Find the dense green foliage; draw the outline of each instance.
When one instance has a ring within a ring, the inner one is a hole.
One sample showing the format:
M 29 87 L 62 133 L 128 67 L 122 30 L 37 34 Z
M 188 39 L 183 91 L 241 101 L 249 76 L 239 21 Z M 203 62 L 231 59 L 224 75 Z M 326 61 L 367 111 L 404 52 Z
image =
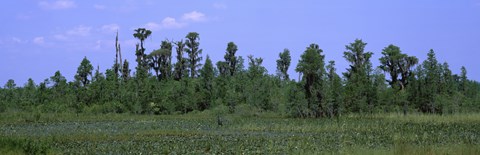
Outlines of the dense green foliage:
M 391 44 L 383 49 L 379 67 L 373 67 L 370 59 L 374 53 L 365 51 L 366 43 L 358 39 L 345 46 L 344 58 L 350 65 L 342 77 L 336 72 L 335 61 L 327 61 L 322 49 L 316 44 L 310 44 L 302 54 L 298 64 L 294 69 L 302 75 L 296 81 L 291 79 L 288 72 L 292 58 L 288 49 L 280 52 L 277 61 L 277 74 L 270 75 L 263 65 L 263 59 L 249 55 L 245 66 L 244 58 L 235 54 L 239 48 L 233 41 L 228 43 L 223 61 L 214 62 L 207 56 L 205 61 L 202 60 L 199 34 L 195 32 L 188 33 L 184 39 L 176 42 L 165 40 L 160 43 L 160 49 L 153 49 L 148 54 L 143 42 L 153 33 L 149 30 L 140 28 L 135 30 L 133 36 L 139 40 L 135 52 L 137 65 L 133 75 L 127 60 L 123 60 L 117 34 L 116 40 L 115 63 L 103 73 L 99 67 L 94 68 L 86 56 L 80 63 L 73 81 L 67 81 L 60 71 L 55 72 L 53 76 L 37 84 L 31 78 L 25 85 L 19 87 L 14 80 L 8 80 L 3 88 L 0 88 L 0 112 L 13 111 L 56 113 L 60 112 L 83 113 L 122 113 L 145 114 L 164 114 L 187 113 L 194 111 L 202 111 L 221 106 L 228 107 L 230 113 L 235 113 L 239 106 L 253 107 L 260 112 L 273 112 L 281 116 L 302 117 L 335 117 L 350 113 L 366 114 L 390 112 L 401 112 L 405 114 L 417 112 L 438 114 L 480 111 L 480 83 L 468 79 L 466 67 L 462 67 L 460 75 L 452 73 L 447 62 L 439 63 L 432 49 L 428 54 L 428 58 L 419 65 L 418 58 L 403 54 L 399 47 Z M 175 61 L 171 59 L 174 49 L 176 53 Z

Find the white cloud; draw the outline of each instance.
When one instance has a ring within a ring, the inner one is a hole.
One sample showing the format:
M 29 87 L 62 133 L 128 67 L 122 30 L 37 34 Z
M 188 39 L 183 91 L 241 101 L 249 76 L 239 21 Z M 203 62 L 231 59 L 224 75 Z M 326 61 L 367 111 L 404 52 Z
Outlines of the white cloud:
M 162 27 L 167 29 L 180 28 L 184 27 L 185 25 L 185 23 L 181 23 L 177 22 L 175 18 L 169 17 L 167 17 L 163 19 L 162 22 Z
M 93 7 L 98 10 L 102 10 L 106 9 L 106 6 L 104 5 L 94 4 L 94 6 Z
M 24 42 L 20 39 L 16 37 L 12 37 L 13 44 L 14 43 L 21 43 Z
M 79 26 L 78 26 L 66 32 L 67 35 L 84 36 L 86 36 L 90 35 L 91 27 L 81 25 Z
M 146 24 L 145 25 L 144 27 L 149 30 L 159 30 L 161 28 L 159 24 L 154 22 L 150 22 Z
M 223 3 L 217 2 L 216 1 L 213 5 L 214 8 L 217 9 L 227 9 L 227 5 Z
M 185 13 L 182 17 L 183 20 L 197 22 L 206 21 L 206 17 L 205 14 L 201 13 L 202 12 L 193 11 L 189 13 Z
M 16 37 L 10 37 L 12 38 L 8 38 L 0 39 L 0 45 L 12 45 L 25 44 L 29 42 L 28 40 L 24 40 L 20 38 Z
M 58 10 L 63 9 L 67 9 L 76 7 L 76 5 L 74 1 L 68 0 L 59 0 L 52 2 L 45 1 L 41 1 L 37 4 L 42 8 L 45 9 Z
M 34 43 L 38 45 L 43 45 L 45 42 L 45 38 L 43 37 L 36 37 L 33 39 L 33 43 Z
M 162 23 L 150 22 L 149 22 L 143 26 L 145 28 L 151 30 L 169 29 L 176 29 L 181 28 L 187 25 L 185 24 L 187 23 L 183 23 L 177 22 L 178 21 L 174 18 L 170 17 L 166 17 L 160 22 Z
M 116 24 L 109 24 L 107 25 L 103 25 L 101 28 L 102 32 L 110 33 L 118 31 L 120 28 L 120 26 Z

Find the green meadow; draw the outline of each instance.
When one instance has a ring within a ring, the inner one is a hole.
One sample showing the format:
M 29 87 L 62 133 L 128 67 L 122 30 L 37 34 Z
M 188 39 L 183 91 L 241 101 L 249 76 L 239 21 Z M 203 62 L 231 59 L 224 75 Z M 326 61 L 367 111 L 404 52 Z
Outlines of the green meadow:
M 7 113 L 2 113 L 0 120 L 0 153 L 5 154 L 176 154 L 480 154 L 480 114 L 434 115 L 413 114 L 405 116 L 397 114 L 348 115 L 332 119 L 304 119 L 290 118 L 267 114 L 253 115 L 226 114 L 218 117 L 211 111 L 189 113 L 185 115 L 166 115 L 162 116 L 148 115 L 114 114 L 90 115 Z

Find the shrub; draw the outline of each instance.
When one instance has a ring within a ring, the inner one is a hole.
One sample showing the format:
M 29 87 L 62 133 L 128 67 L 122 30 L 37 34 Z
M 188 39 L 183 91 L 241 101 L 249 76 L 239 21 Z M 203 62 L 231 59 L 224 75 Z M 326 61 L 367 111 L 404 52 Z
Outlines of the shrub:
M 8 153 L 15 154 L 47 154 L 51 148 L 51 146 L 46 142 L 41 141 L 37 140 L 25 139 L 17 139 L 2 137 L 0 137 L 0 152 L 2 152 L 8 154 Z

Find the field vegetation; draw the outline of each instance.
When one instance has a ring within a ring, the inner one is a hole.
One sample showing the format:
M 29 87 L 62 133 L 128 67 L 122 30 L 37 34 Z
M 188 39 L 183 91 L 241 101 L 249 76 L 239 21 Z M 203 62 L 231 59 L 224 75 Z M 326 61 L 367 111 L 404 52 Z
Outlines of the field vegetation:
M 32 120 L 30 114 L 2 114 L 0 134 L 1 151 L 5 153 L 31 153 L 35 154 L 42 153 L 55 154 L 59 153 L 74 154 L 141 154 L 251 154 L 480 154 L 480 125 L 480 114 L 465 114 L 442 116 L 418 114 L 403 116 L 403 114 L 347 115 L 332 119 L 317 119 L 311 118 L 305 119 L 280 117 L 269 114 L 254 115 L 234 114 L 221 115 L 223 125 L 218 125 L 217 118 L 211 110 L 183 115 L 164 115 L 160 116 L 121 114 L 82 115 L 62 114 L 41 114 L 38 119 Z

